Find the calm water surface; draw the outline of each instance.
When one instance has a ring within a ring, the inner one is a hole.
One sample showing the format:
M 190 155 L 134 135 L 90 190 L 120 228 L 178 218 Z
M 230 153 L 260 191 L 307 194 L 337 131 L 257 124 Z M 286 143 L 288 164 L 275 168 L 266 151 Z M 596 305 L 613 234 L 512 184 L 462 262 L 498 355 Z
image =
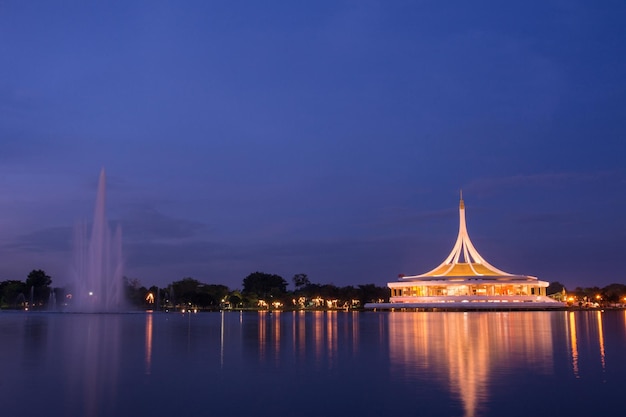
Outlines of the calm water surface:
M 340 312 L 279 313 L 129 314 L 90 315 L 0 312 L 0 415 L 8 417 L 53 416 L 406 416 L 546 416 L 626 415 L 626 311 L 589 312 L 356 313 Z

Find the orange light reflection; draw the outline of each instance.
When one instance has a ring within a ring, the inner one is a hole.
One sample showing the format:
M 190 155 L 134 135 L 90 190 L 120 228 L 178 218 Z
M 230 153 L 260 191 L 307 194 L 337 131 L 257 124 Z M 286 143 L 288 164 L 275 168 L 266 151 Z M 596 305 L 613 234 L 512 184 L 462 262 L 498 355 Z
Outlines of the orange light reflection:
M 153 321 L 153 313 L 147 313 L 146 316 L 145 339 L 145 369 L 146 375 L 151 375 L 151 368 L 152 346 Z
M 598 337 L 600 352 L 600 359 L 603 371 L 605 371 L 605 353 L 604 336 L 603 331 L 602 312 L 597 310 L 596 314 L 598 330 Z
M 491 375 L 515 364 L 531 367 L 537 372 L 546 374 L 552 371 L 552 352 L 551 323 L 549 315 L 517 313 L 430 313 L 426 312 L 406 313 L 399 312 L 389 314 L 389 332 L 390 358 L 393 369 L 409 378 L 420 378 L 424 369 L 434 369 L 439 371 L 441 380 L 447 380 L 451 392 L 456 393 L 462 404 L 465 417 L 473 417 L 479 414 L 487 398 Z
M 578 359 L 578 348 L 576 328 L 576 321 L 574 312 L 569 312 L 568 317 L 569 327 L 569 331 L 571 350 L 573 372 L 576 378 L 579 378 Z

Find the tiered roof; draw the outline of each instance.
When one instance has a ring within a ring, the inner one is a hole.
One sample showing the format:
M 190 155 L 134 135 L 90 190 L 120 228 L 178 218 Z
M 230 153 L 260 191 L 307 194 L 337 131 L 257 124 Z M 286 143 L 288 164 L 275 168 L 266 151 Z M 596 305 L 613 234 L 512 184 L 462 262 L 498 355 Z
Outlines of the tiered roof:
M 461 191 L 459 210 L 459 229 L 456 241 L 452 250 L 446 259 L 438 266 L 432 270 L 421 275 L 409 276 L 402 276 L 400 280 L 416 280 L 451 277 L 464 277 L 469 278 L 492 277 L 529 278 L 525 276 L 508 273 L 497 268 L 486 261 L 478 252 L 472 243 L 468 234 L 465 217 L 465 207 Z

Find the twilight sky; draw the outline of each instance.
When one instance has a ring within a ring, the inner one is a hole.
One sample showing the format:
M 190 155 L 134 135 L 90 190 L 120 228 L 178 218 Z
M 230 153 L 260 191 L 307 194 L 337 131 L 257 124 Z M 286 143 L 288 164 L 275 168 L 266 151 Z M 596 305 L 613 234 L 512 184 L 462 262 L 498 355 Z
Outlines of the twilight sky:
M 31 269 L 45 269 L 58 287 L 68 283 L 74 224 L 92 219 L 99 171 L 104 166 L 108 179 L 107 211 L 111 224 L 122 224 L 125 274 L 147 285 L 162 285 L 188 276 L 238 289 L 244 277 L 257 270 L 281 275 L 290 282 L 295 273 L 305 273 L 316 283 L 384 285 L 401 274 L 423 273 L 439 264 L 452 248 L 458 228 L 458 191 L 463 188 L 469 233 L 478 251 L 497 268 L 575 287 L 624 283 L 626 226 L 626 4 L 623 0 L 603 1 L 551 0 L 517 2 L 467 1 L 168 1 L 55 2 L 7 0 L 0 4 L 0 280 L 24 279 Z

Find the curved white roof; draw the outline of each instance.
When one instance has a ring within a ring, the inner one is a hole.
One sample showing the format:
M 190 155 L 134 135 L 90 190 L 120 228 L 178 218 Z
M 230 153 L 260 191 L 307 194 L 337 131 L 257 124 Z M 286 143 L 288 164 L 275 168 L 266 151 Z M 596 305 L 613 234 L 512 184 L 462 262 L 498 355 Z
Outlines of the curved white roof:
M 461 192 L 459 208 L 459 229 L 457 238 L 452 250 L 445 260 L 437 267 L 423 274 L 411 276 L 401 276 L 399 281 L 449 281 L 454 277 L 467 279 L 480 278 L 486 281 L 491 281 L 499 276 L 501 280 L 512 280 L 537 281 L 537 278 L 531 276 L 512 274 L 499 269 L 489 263 L 480 255 L 471 241 L 467 229 L 465 215 L 465 207 Z

